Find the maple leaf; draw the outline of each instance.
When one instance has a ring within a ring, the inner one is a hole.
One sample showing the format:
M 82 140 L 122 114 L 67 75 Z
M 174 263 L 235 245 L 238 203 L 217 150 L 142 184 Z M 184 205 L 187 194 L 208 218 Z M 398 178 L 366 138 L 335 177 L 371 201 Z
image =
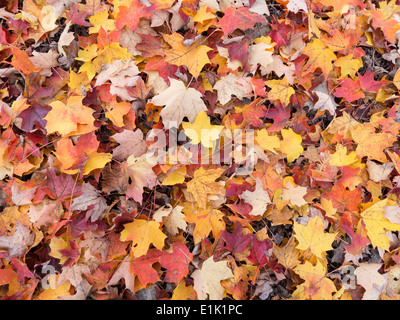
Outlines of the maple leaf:
M 353 151 L 348 154 L 347 153 L 347 148 L 340 144 L 339 143 L 336 147 L 336 151 L 335 152 L 329 160 L 329 164 L 333 166 L 347 166 L 357 161 L 358 161 L 357 154 L 357 153 Z
M 253 70 L 257 67 L 258 63 L 262 67 L 267 68 L 272 62 L 273 64 L 273 45 L 269 42 L 271 41 L 270 37 L 263 39 L 265 37 L 261 37 L 254 40 L 255 44 L 251 47 L 249 58 L 250 69 Z
M 201 143 L 204 147 L 208 148 L 212 148 L 214 144 L 214 141 L 218 139 L 221 131 L 225 127 L 221 125 L 211 125 L 210 120 L 205 111 L 201 110 L 195 119 L 194 123 L 183 122 L 182 125 L 186 136 L 190 138 L 192 144 L 196 144 Z
M 296 245 L 295 239 L 296 238 L 292 237 L 286 242 L 285 246 L 279 247 L 274 244 L 273 251 L 274 254 L 280 264 L 289 269 L 294 269 L 300 262 L 299 258 L 300 254 L 300 250 L 296 249 L 297 243 Z
M 236 1 L 196 0 L 87 0 L 82 2 L 71 0 L 11 0 L 0 9 L 0 16 L 7 23 L 0 27 L 0 44 L 3 55 L 0 95 L 0 283 L 0 300 L 20 300 L 149 299 L 153 300 L 252 299 L 397 299 L 400 272 L 397 234 L 400 230 L 400 209 L 396 195 L 400 180 L 400 152 L 398 148 L 400 72 L 395 64 L 400 56 L 395 47 L 399 36 L 399 6 L 395 0 L 365 2 L 360 0 L 278 0 L 273 12 L 264 0 Z M 214 162 L 215 144 L 221 142 L 220 167 Z M 347 273 L 355 264 L 350 291 Z M 49 47 L 42 41 L 56 37 L 57 43 Z
M 157 106 L 165 106 L 161 111 L 160 115 L 163 119 L 163 123 L 168 130 L 172 127 L 179 126 L 186 115 L 190 122 L 193 122 L 200 111 L 202 110 L 206 111 L 206 107 L 202 99 L 202 96 L 200 92 L 193 88 L 187 88 L 182 81 L 174 79 L 170 79 L 171 85 L 166 89 L 151 99 L 151 103 Z
M 118 267 L 116 271 L 108 281 L 108 285 L 112 286 L 117 285 L 120 280 L 124 279 L 125 283 L 125 287 L 131 291 L 131 292 L 135 292 L 135 277 L 129 271 L 131 263 L 131 260 L 130 255 L 126 255 L 126 256 L 123 260 Z
M 13 53 L 13 56 L 11 64 L 18 70 L 27 75 L 41 71 L 41 68 L 39 68 L 35 67 L 34 63 L 30 60 L 28 55 L 25 51 L 21 50 L 17 47 L 11 46 L 11 49 Z
M 89 210 L 91 222 L 93 222 L 100 218 L 106 208 L 108 207 L 106 201 L 98 192 L 95 187 L 88 183 L 85 183 L 82 187 L 82 195 L 74 199 L 70 208 L 72 210 L 87 210 L 89 206 L 93 207 Z
M 370 241 L 366 235 L 366 232 L 364 227 L 360 232 L 361 233 L 354 233 L 352 229 L 349 227 L 345 226 L 343 228 L 350 237 L 351 239 L 351 244 L 345 246 L 346 250 L 347 253 L 352 255 L 355 256 L 359 255 L 360 257 L 362 256 L 362 252 L 370 242 Z
M 196 78 L 198 77 L 205 64 L 211 63 L 207 55 L 208 50 L 209 51 L 213 49 L 205 45 L 198 44 L 197 42 L 192 43 L 189 47 L 186 48 L 183 42 L 184 40 L 183 36 L 178 33 L 173 33 L 172 35 L 164 34 L 163 37 L 166 42 L 171 46 L 171 49 L 164 50 L 165 56 L 165 61 L 172 64 L 179 66 L 186 66 L 191 74 Z
M 266 22 L 265 18 L 260 15 L 256 13 L 251 12 L 248 8 L 244 7 L 234 8 L 236 7 L 229 7 L 223 10 L 224 16 L 219 20 L 218 24 L 226 35 L 232 32 L 236 29 L 240 29 L 245 30 L 252 28 L 256 23 L 260 23 L 264 24 Z
M 308 13 L 308 9 L 307 4 L 305 0 L 289 0 L 286 6 L 288 10 L 294 13 L 298 13 L 301 9 L 302 10 L 307 13 Z
M 375 247 L 381 248 L 385 250 L 389 250 L 389 240 L 386 235 L 387 231 L 400 231 L 400 224 L 394 224 L 384 217 L 384 207 L 388 205 L 388 201 L 387 197 L 386 199 L 379 201 L 368 208 L 361 213 L 361 218 L 365 225 L 367 232 L 368 237 L 371 241 L 371 244 Z
M 158 184 L 157 176 L 152 169 L 156 163 L 156 159 L 147 157 L 147 153 L 142 155 L 143 156 L 137 157 L 134 155 L 129 156 L 127 160 L 127 172 L 132 181 L 129 185 L 126 193 L 128 197 L 132 197 L 137 202 L 141 203 L 142 201 L 143 188 L 146 187 L 152 188 Z
M 62 138 L 57 142 L 55 155 L 57 156 L 57 160 L 61 163 L 61 171 L 70 174 L 74 174 L 81 171 L 83 175 L 88 175 L 94 170 L 103 168 L 107 163 L 111 161 L 111 154 L 107 153 L 98 153 L 97 151 L 100 144 L 95 135 L 92 131 L 91 133 L 79 136 L 75 146 L 74 146 L 69 138 Z
M 373 125 L 367 123 L 351 130 L 351 135 L 353 140 L 357 143 L 357 147 L 356 151 L 359 158 L 366 156 L 371 160 L 376 160 L 382 162 L 386 162 L 386 156 L 383 150 L 391 146 L 396 141 L 396 137 L 389 133 L 385 132 L 376 133 Z
M 269 261 L 272 252 L 273 244 L 271 240 L 270 239 L 258 240 L 254 235 L 251 239 L 250 253 L 247 259 L 260 269 L 266 265 Z
M 306 73 L 314 72 L 319 67 L 326 78 L 332 69 L 333 71 L 333 66 L 332 61 L 336 60 L 336 56 L 327 46 L 324 42 L 319 39 L 314 39 L 310 42 L 309 42 L 303 50 L 303 53 L 309 57 L 308 61 L 303 70 Z
M 303 264 L 298 266 L 293 270 L 297 273 L 306 281 L 297 287 L 295 292 L 292 295 L 301 299 L 324 300 L 332 300 L 332 293 L 337 291 L 333 281 L 325 277 L 327 270 L 318 260 L 314 266 L 309 262 L 307 261 Z
M 63 271 L 59 276 L 57 280 L 57 286 L 61 285 L 62 284 L 67 281 L 69 281 L 71 285 L 72 285 L 77 288 L 84 280 L 82 276 L 82 274 L 90 274 L 90 270 L 88 266 L 84 264 L 78 263 L 72 266 L 68 266 L 63 268 Z
M 396 37 L 396 33 L 400 30 L 398 23 L 394 17 L 398 13 L 400 9 L 395 0 L 391 0 L 390 2 L 379 2 L 379 9 L 370 12 L 373 20 L 372 25 L 376 28 L 380 28 L 384 34 L 387 39 L 392 43 L 394 43 Z
M 243 88 L 243 86 L 238 83 L 239 78 L 234 74 L 233 73 L 229 73 L 229 74 L 223 77 L 215 83 L 215 84 L 213 88 L 217 91 L 218 95 L 218 99 L 220 103 L 224 105 L 228 103 L 232 98 L 232 95 L 236 96 L 238 99 L 242 99 L 245 95 Z
M 182 183 L 185 181 L 185 177 L 187 173 L 187 170 L 185 166 L 184 166 L 182 167 L 181 167 L 168 173 L 168 174 L 161 184 L 166 185 L 173 185 Z
M 74 3 L 74 4 L 68 11 L 67 9 L 66 16 L 69 21 L 70 19 L 71 24 L 75 24 L 87 27 L 93 26 L 89 22 L 85 21 L 86 17 L 87 17 L 88 13 L 84 12 L 80 12 L 78 8 L 80 8 L 79 7 L 78 3 Z
M 134 100 L 128 92 L 126 87 L 135 86 L 138 79 L 139 70 L 133 61 L 125 60 L 121 60 L 117 59 L 105 65 L 102 69 L 97 76 L 95 86 L 99 86 L 109 81 L 111 82 L 110 90 L 110 94 L 119 96 L 122 99 L 126 101 Z M 125 110 L 123 110 L 122 115 L 124 115 L 131 109 L 131 105 L 127 103 L 113 101 L 112 105 L 114 108 L 120 106 L 126 106 Z M 115 113 L 109 111 L 109 114 L 114 116 L 109 118 L 117 125 L 123 127 L 122 119 L 115 117 Z
M 252 209 L 249 214 L 255 216 L 261 216 L 265 213 L 267 209 L 267 205 L 271 203 L 271 201 L 268 193 L 264 188 L 262 182 L 257 177 L 256 182 L 256 186 L 255 191 L 251 192 L 247 190 L 240 195 L 240 198 L 244 200 L 244 201 L 252 206 Z
M 150 245 L 153 244 L 157 249 L 162 250 L 164 246 L 164 241 L 167 237 L 160 229 L 160 223 L 153 221 L 149 221 L 136 219 L 132 222 L 124 225 L 124 229 L 121 233 L 120 241 L 132 241 L 133 247 L 132 245 L 131 251 L 134 258 L 139 257 L 147 254 Z
M 381 268 L 381 263 L 366 263 L 364 262 L 359 265 L 354 272 L 354 273 L 357 278 L 357 283 L 364 287 L 365 291 L 363 295 L 363 300 L 377 300 L 385 287 L 386 287 L 388 279 L 377 271 Z
M 159 259 L 160 264 L 168 270 L 165 277 L 165 281 L 172 282 L 177 284 L 188 274 L 189 270 L 189 263 L 192 261 L 193 257 L 186 245 L 179 242 L 174 242 L 172 246 L 172 252 L 168 253 L 164 253 Z
M 338 105 L 335 101 L 332 95 L 329 94 L 326 82 L 324 82 L 315 88 L 313 92 L 318 96 L 318 100 L 313 107 L 315 109 L 323 111 L 326 110 L 332 115 L 336 115 L 336 109 Z
M 280 147 L 280 138 L 274 135 L 269 135 L 268 130 L 264 129 L 260 129 L 262 130 L 258 130 L 255 139 L 258 144 L 263 148 L 272 152 L 276 154 L 277 153 L 275 149 L 279 149 Z
M 372 161 L 368 160 L 367 159 L 366 165 L 367 163 L 367 168 L 370 179 L 375 182 L 379 182 L 388 179 L 388 178 L 394 167 L 394 164 L 390 162 L 379 165 Z
M 136 157 L 140 157 L 146 152 L 147 148 L 146 144 L 144 140 L 143 133 L 141 130 L 131 131 L 133 130 L 123 130 L 122 132 L 114 134 L 112 137 L 120 145 L 113 150 L 113 158 L 114 158 L 120 161 L 126 160 L 129 156 L 133 155 Z
M 55 285 L 54 288 L 50 287 L 51 288 L 46 289 L 38 296 L 38 300 L 57 300 L 64 296 L 70 295 L 70 290 L 71 284 L 68 282 L 64 282 L 63 284 L 59 285 Z
M 216 17 L 212 12 L 208 5 L 202 5 L 193 17 L 193 21 L 196 22 L 203 24 L 206 20 L 210 20 L 216 18 Z
M 310 249 L 312 253 L 316 255 L 317 257 L 322 258 L 322 253 L 333 249 L 331 245 L 334 240 L 335 240 L 336 234 L 330 234 L 324 232 L 324 227 L 323 220 L 318 216 L 313 217 L 315 218 L 310 218 L 306 226 L 295 222 L 293 227 L 295 232 L 295 236 L 299 243 L 296 248 L 300 250 L 305 250 Z
M 115 20 L 111 19 L 109 19 L 109 14 L 108 10 L 102 10 L 104 11 L 100 11 L 94 15 L 90 16 L 89 21 L 93 26 L 89 28 L 89 34 L 98 33 L 100 29 L 101 28 L 102 28 L 106 31 L 111 31 L 115 29 Z
M 187 183 L 187 190 L 193 195 L 195 199 L 198 203 L 201 208 L 205 208 L 207 203 L 207 196 L 210 194 L 223 194 L 223 187 L 218 183 L 214 181 L 221 176 L 224 171 L 222 168 L 212 169 L 205 170 L 203 167 L 201 167 L 195 171 L 193 179 Z
M 187 224 L 184 219 L 185 215 L 181 212 L 183 208 L 182 206 L 177 206 L 173 208 L 169 205 L 168 209 L 161 208 L 156 211 L 153 216 L 153 219 L 158 222 L 164 222 L 166 232 L 170 235 L 176 235 L 179 233 L 179 229 L 182 230 L 186 230 Z
M 118 7 L 118 13 L 116 14 L 115 21 L 116 28 L 121 29 L 126 26 L 133 31 L 137 29 L 139 22 L 141 18 L 150 18 L 151 16 L 150 10 L 144 5 L 137 0 L 130 0 L 127 6 L 122 5 Z
M 12 196 L 12 200 L 14 204 L 18 206 L 32 204 L 31 200 L 34 198 L 36 191 L 38 187 L 28 188 L 21 186 L 16 182 L 18 181 L 14 181 L 11 188 Z
M 353 53 L 343 57 L 338 58 L 334 63 L 334 65 L 341 68 L 341 78 L 345 78 L 348 74 L 349 77 L 354 78 L 358 70 L 363 67 L 362 59 L 360 58 L 354 59 Z
M 232 233 L 228 233 L 225 229 L 221 233 L 221 238 L 223 238 L 225 242 L 227 250 L 228 250 L 233 253 L 236 252 L 243 252 L 250 243 L 251 241 L 251 236 L 248 234 L 243 235 L 243 231 L 242 233 L 243 227 L 238 223 L 236 223 L 234 229 Z
M 11 235 L 6 235 L 0 236 L 0 247 L 6 249 L 7 249 L 7 258 L 11 258 L 15 257 L 20 258 L 25 255 L 29 246 L 31 246 L 34 242 L 34 237 L 35 237 L 34 233 L 30 233 L 29 228 L 17 222 L 17 224 L 15 228 L 15 232 Z
M 160 260 L 159 259 L 163 254 L 162 252 L 154 248 L 148 250 L 148 252 L 144 255 L 139 256 L 131 261 L 129 268 L 131 274 L 135 274 L 138 278 L 140 282 L 143 286 L 148 286 L 146 284 L 158 282 L 159 278 L 158 272 L 151 266 Z
M 11 280 L 15 277 L 15 271 L 14 271 L 11 269 L 0 269 L 0 285 L 4 285 L 9 284 Z
M 288 105 L 290 102 L 290 98 L 295 92 L 293 88 L 291 87 L 286 78 L 281 79 L 283 80 L 270 80 L 266 81 L 266 85 L 272 89 L 268 92 L 268 98 L 272 101 L 277 100 L 281 102 L 284 106 Z
M 282 197 L 283 199 L 288 201 L 292 204 L 300 207 L 307 204 L 308 203 L 304 200 L 304 196 L 305 196 L 307 192 L 307 188 L 306 187 L 296 186 L 296 187 L 290 182 L 288 182 L 285 186 L 285 188 L 282 193 Z
M 50 200 L 44 200 L 38 204 L 30 206 L 28 213 L 31 222 L 36 224 L 39 228 L 45 225 L 49 225 L 58 222 L 58 220 L 64 213 L 61 203 L 56 201 Z
M 46 128 L 48 134 L 57 132 L 64 136 L 72 135 L 78 133 L 86 133 L 95 130 L 94 123 L 94 119 L 92 115 L 94 111 L 91 108 L 87 107 L 82 104 L 83 96 L 72 96 L 68 98 L 66 103 L 59 101 L 50 102 L 51 109 L 44 119 L 47 121 Z
M 283 140 L 281 140 L 280 146 L 279 150 L 282 152 L 287 154 L 287 160 L 289 163 L 292 162 L 298 158 L 304 150 L 301 144 L 302 140 L 302 139 L 301 135 L 297 134 L 290 128 L 289 129 L 285 129 L 281 130 L 281 132 Z
M 76 185 L 75 180 L 69 175 L 63 174 L 57 175 L 54 169 L 48 169 L 46 173 L 47 178 L 45 182 L 44 191 L 53 199 L 60 201 L 77 196 L 81 194 L 81 185 Z
M 200 269 L 194 271 L 191 276 L 194 280 L 194 289 L 197 293 L 199 300 L 205 300 L 208 295 L 209 300 L 220 300 L 223 298 L 224 290 L 220 283 L 222 279 L 223 280 L 228 279 L 234 276 L 231 269 L 227 266 L 227 262 L 225 261 L 214 262 L 213 256 L 204 261 Z
M 172 295 L 171 300 L 195 300 L 197 296 L 196 292 L 191 285 L 186 286 L 185 281 L 186 280 L 182 279 L 174 290 Z
M 195 223 L 195 227 L 193 231 L 193 237 L 196 244 L 200 242 L 204 239 L 208 237 L 211 231 L 212 231 L 214 238 L 218 238 L 220 233 L 225 227 L 225 223 L 223 219 L 224 215 L 221 211 L 214 209 L 207 209 L 196 211 L 191 210 L 188 213 L 185 209 L 185 216 L 184 220 L 190 223 Z
M 49 246 L 51 250 L 49 255 L 55 258 L 60 260 L 60 264 L 67 267 L 71 266 L 77 262 L 80 255 L 80 248 L 77 243 L 72 240 L 68 239 L 69 235 L 66 235 L 62 238 L 52 238 L 50 242 Z
M 366 96 L 364 94 L 360 87 L 359 81 L 355 81 L 349 78 L 345 79 L 340 81 L 341 86 L 335 90 L 335 91 L 334 95 L 337 97 L 341 97 L 345 98 L 349 103 L 362 98 Z

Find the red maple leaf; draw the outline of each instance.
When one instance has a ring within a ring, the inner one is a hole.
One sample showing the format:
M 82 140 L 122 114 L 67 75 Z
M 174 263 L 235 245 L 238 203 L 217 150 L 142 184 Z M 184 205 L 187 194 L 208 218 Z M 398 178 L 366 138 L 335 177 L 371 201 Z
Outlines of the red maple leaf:
M 358 77 L 360 84 L 361 89 L 365 91 L 377 93 L 382 86 L 386 83 L 388 83 L 388 81 L 375 81 L 374 78 L 374 73 L 369 69 L 368 68 L 364 75 L 358 75 Z
M 244 7 L 234 8 L 236 7 L 230 7 L 222 11 L 224 15 L 218 23 L 225 35 L 226 35 L 232 32 L 236 29 L 242 29 L 243 31 L 252 28 L 257 23 L 264 23 L 266 22 L 265 18 L 260 15 L 256 13 L 251 12 L 248 8 Z
M 249 234 L 243 235 L 243 228 L 241 224 L 239 223 L 235 223 L 235 227 L 233 232 L 229 233 L 225 230 L 221 232 L 221 236 L 224 240 L 226 245 L 226 249 L 232 253 L 237 252 L 243 252 L 250 243 L 251 241 L 251 237 Z
M 259 268 L 261 268 L 266 265 L 269 261 L 271 254 L 271 250 L 273 246 L 272 241 L 268 239 L 262 240 L 261 241 L 256 238 L 256 236 L 252 235 L 251 242 L 250 253 L 248 257 L 247 257 L 253 264 Z
M 165 253 L 161 256 L 159 260 L 162 267 L 166 268 L 167 272 L 165 277 L 165 281 L 176 283 L 178 283 L 181 279 L 187 275 L 189 271 L 188 266 L 194 256 L 190 253 L 188 248 L 183 244 L 179 242 L 175 242 L 173 245 L 173 253 Z
M 345 98 L 348 102 L 352 102 L 365 97 L 364 93 L 363 92 L 360 87 L 360 83 L 359 81 L 355 81 L 349 78 L 346 78 L 340 82 L 341 86 L 341 87 L 337 88 L 334 94 L 337 97 L 341 97 Z
M 151 18 L 151 14 L 147 7 L 141 3 L 137 0 L 131 0 L 129 7 L 124 6 L 120 6 L 118 13 L 115 18 L 116 28 L 121 29 L 126 26 L 133 31 L 136 30 L 137 27 L 141 18 Z
M 129 269 L 131 273 L 136 275 L 143 286 L 145 286 L 149 283 L 154 283 L 159 280 L 159 276 L 156 270 L 151 266 L 158 261 L 161 256 L 162 256 L 163 252 L 157 249 L 153 248 L 148 251 L 146 255 L 141 256 L 132 260 L 130 265 L 130 269 Z

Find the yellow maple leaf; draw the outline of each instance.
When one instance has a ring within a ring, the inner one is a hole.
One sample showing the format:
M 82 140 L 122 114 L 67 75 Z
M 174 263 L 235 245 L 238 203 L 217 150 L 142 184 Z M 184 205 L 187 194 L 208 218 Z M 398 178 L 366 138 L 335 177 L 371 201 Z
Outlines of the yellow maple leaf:
M 107 163 L 111 161 L 112 157 L 112 154 L 108 153 L 101 153 L 96 152 L 89 154 L 89 158 L 84 166 L 83 171 L 83 175 L 87 175 L 91 173 L 93 170 L 98 169 L 104 168 L 104 167 Z
M 333 66 L 332 61 L 336 60 L 336 56 L 333 51 L 329 49 L 325 43 L 319 39 L 314 39 L 310 42 L 309 42 L 303 50 L 303 53 L 309 57 L 308 63 L 304 66 L 304 70 L 305 74 L 313 72 L 318 68 L 320 68 L 326 78 L 332 69 L 333 71 Z
M 312 253 L 319 258 L 323 258 L 322 253 L 329 250 L 333 249 L 331 245 L 335 238 L 337 234 L 324 233 L 324 225 L 322 219 L 318 216 L 313 217 L 315 218 L 310 218 L 306 226 L 296 222 L 294 222 L 294 226 L 295 236 L 299 243 L 296 248 L 301 250 L 305 250 L 310 249 Z
M 334 63 L 334 65 L 341 68 L 341 78 L 345 79 L 344 78 L 348 75 L 352 78 L 354 78 L 357 72 L 363 65 L 362 59 L 360 58 L 355 59 L 353 58 L 353 54 L 349 54 L 349 55 L 342 57 L 338 58 Z
M 272 101 L 274 101 L 278 100 L 284 105 L 288 105 L 290 102 L 290 98 L 295 92 L 293 88 L 291 86 L 286 78 L 284 78 L 280 80 L 271 80 L 265 81 L 266 85 L 272 89 L 268 92 L 268 99 Z
M 399 68 L 394 76 L 393 81 L 393 83 L 397 88 L 398 89 L 400 90 L 400 70 Z
M 60 297 L 69 296 L 72 294 L 70 293 L 71 283 L 68 281 L 66 281 L 61 284 L 57 286 L 57 276 L 59 275 L 53 274 L 55 275 L 50 275 L 49 280 L 50 286 L 42 292 L 39 295 L 37 299 L 40 300 L 58 300 Z
M 222 168 L 205 170 L 203 167 L 201 167 L 195 171 L 193 179 L 187 183 L 187 190 L 193 195 L 195 199 L 198 203 L 199 207 L 205 208 L 207 204 L 207 196 L 210 194 L 223 194 L 224 188 L 220 184 L 214 181 L 225 171 Z
M 183 166 L 169 173 L 168 174 L 164 180 L 163 179 L 162 185 L 173 185 L 182 183 L 185 181 L 185 177 L 187 172 L 187 170 L 185 166 Z
M 85 62 L 89 62 L 91 61 L 97 56 L 98 52 L 98 48 L 97 44 L 92 44 L 85 47 L 85 48 L 78 51 L 78 57 L 77 57 L 74 59 L 80 61 Z
M 123 48 L 116 41 L 106 46 L 99 52 L 97 44 L 93 44 L 88 46 L 82 50 L 78 51 L 78 57 L 74 59 L 85 63 L 80 67 L 79 72 L 80 73 L 86 72 L 87 76 L 90 81 L 95 77 L 96 73 L 102 69 L 105 64 L 110 64 L 115 61 L 118 60 L 126 61 L 132 58 L 132 55 L 128 52 L 127 48 Z
M 362 125 L 351 129 L 350 128 L 351 135 L 353 140 L 358 144 L 356 151 L 359 158 L 366 156 L 371 160 L 375 160 L 379 161 L 383 163 L 387 162 L 386 154 L 382 151 L 387 148 L 392 146 L 397 139 L 397 137 L 388 132 L 382 132 L 376 133 L 375 127 L 370 123 L 366 123 Z
M 332 300 L 332 293 L 337 291 L 333 281 L 325 277 L 327 270 L 318 260 L 314 266 L 308 260 L 304 264 L 297 266 L 294 270 L 298 275 L 306 281 L 298 286 L 293 294 L 297 299 L 326 300 Z
M 258 145 L 264 149 L 272 152 L 276 154 L 277 152 L 274 150 L 280 148 L 280 140 L 277 136 L 273 135 L 269 135 L 267 129 L 261 129 L 256 132 L 256 136 L 255 139 Z
M 116 102 L 114 99 L 111 103 L 107 103 L 106 105 L 106 109 L 107 111 L 105 113 L 106 117 L 110 119 L 117 127 L 124 127 L 125 123 L 124 125 L 123 117 L 128 114 L 128 112 L 132 109 L 132 105 L 129 103 L 124 101 L 120 102 Z
M 321 198 L 321 205 L 324 210 L 325 210 L 326 216 L 330 218 L 337 219 L 337 214 L 336 216 L 337 209 L 333 207 L 333 205 L 332 200 L 325 198 Z
M 367 232 L 368 237 L 371 241 L 371 243 L 374 247 L 378 247 L 383 249 L 389 251 L 390 242 L 386 235 L 386 231 L 400 231 L 400 224 L 391 223 L 384 215 L 384 207 L 388 205 L 397 205 L 392 201 L 386 199 L 379 201 L 368 208 L 361 213 L 361 219 L 365 224 Z
M 287 159 L 288 163 L 292 162 L 298 158 L 304 150 L 301 144 L 302 140 L 302 139 L 301 135 L 297 134 L 290 128 L 288 129 L 282 129 L 281 132 L 283 139 L 280 144 L 279 150 L 287 155 Z
M 220 125 L 211 125 L 210 120 L 205 111 L 201 110 L 195 119 L 194 123 L 186 122 L 181 122 L 184 129 L 185 135 L 191 139 L 191 144 L 196 144 L 201 143 L 204 147 L 209 148 L 213 148 L 213 142 L 219 138 L 220 133 L 224 126 Z
M 164 241 L 167 237 L 160 229 L 160 225 L 157 221 L 153 221 L 139 220 L 137 219 L 132 222 L 124 225 L 124 229 L 121 233 L 120 240 L 123 241 L 132 241 L 132 246 L 131 251 L 134 257 L 136 258 L 146 254 L 148 250 L 150 245 L 153 244 L 157 249 L 162 250 L 164 246 Z
M 178 33 L 173 33 L 172 35 L 164 34 L 163 36 L 165 40 L 171 47 L 171 49 L 165 49 L 165 61 L 172 64 L 179 66 L 186 66 L 191 74 L 196 78 L 198 77 L 201 71 L 205 64 L 210 63 L 210 61 L 207 55 L 208 50 L 209 51 L 213 49 L 205 45 L 200 45 L 196 42 L 192 43 L 187 49 L 183 43 L 184 37 Z
M 211 12 L 214 10 L 210 9 L 207 5 L 202 5 L 197 11 L 195 15 L 193 17 L 193 22 L 197 22 L 201 24 L 205 23 L 204 22 L 204 21 L 209 20 L 216 18 L 216 16 Z
M 296 267 L 300 262 L 299 258 L 300 254 L 300 252 L 296 247 L 296 243 L 294 237 L 291 237 L 284 246 L 280 247 L 274 244 L 273 251 L 273 252 L 279 263 L 288 269 L 292 269 Z
M 332 144 L 336 143 L 340 141 L 344 138 L 345 139 L 351 139 L 351 131 L 360 126 L 362 126 L 362 124 L 358 122 L 347 113 L 344 110 L 342 116 L 334 118 L 329 125 L 321 134 L 326 144 Z
M 184 210 L 185 216 L 184 220 L 190 223 L 195 223 L 195 227 L 193 231 L 193 235 L 194 243 L 196 244 L 200 242 L 204 239 L 208 237 L 211 231 L 212 231 L 214 238 L 218 238 L 221 230 L 225 230 L 225 223 L 223 220 L 224 215 L 221 211 L 214 209 L 194 210 L 186 206 Z
M 188 285 L 190 286 L 186 286 L 186 282 L 183 278 L 178 284 L 174 290 L 172 295 L 171 300 L 195 300 L 197 296 L 197 294 L 193 287 L 194 286 Z
M 89 17 L 89 21 L 93 24 L 93 26 L 89 28 L 89 34 L 98 33 L 101 27 L 107 32 L 112 31 L 116 28 L 115 25 L 115 20 L 111 19 L 109 19 L 109 14 L 108 10 L 98 12 L 96 15 L 91 15 L 93 16 Z
M 347 153 L 347 148 L 340 144 L 339 143 L 336 147 L 336 151 L 335 152 L 329 160 L 329 164 L 332 166 L 336 166 L 340 167 L 343 166 L 347 166 L 354 163 L 354 162 L 358 161 L 357 152 L 353 151 L 348 154 Z
M 64 104 L 62 101 L 54 101 L 50 103 L 51 109 L 44 119 L 47 121 L 46 128 L 48 134 L 57 132 L 64 136 L 87 133 L 97 129 L 94 125 L 94 120 L 93 115 L 94 110 L 82 104 L 83 96 L 70 96 Z
M 86 72 L 82 72 L 78 74 L 76 73 L 71 69 L 70 71 L 70 75 L 68 85 L 72 92 L 78 95 L 83 95 L 83 93 L 89 91 L 91 87 L 90 86 L 90 82 Z
M 49 245 L 50 249 L 51 249 L 49 255 L 55 258 L 60 260 L 60 264 L 63 265 L 68 260 L 68 256 L 62 254 L 61 250 L 66 250 L 71 249 L 71 244 L 70 246 L 69 240 L 67 236 L 63 236 L 65 237 L 52 238 Z

